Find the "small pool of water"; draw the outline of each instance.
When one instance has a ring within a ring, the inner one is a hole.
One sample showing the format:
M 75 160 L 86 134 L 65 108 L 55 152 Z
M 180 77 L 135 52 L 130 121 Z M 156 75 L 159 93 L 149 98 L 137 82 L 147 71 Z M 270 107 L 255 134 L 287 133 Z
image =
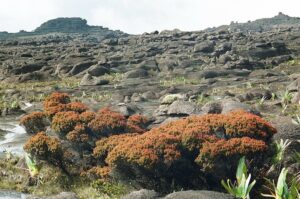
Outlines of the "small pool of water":
M 21 193 L 14 192 L 8 191 L 1 191 L 0 189 L 0 199 L 26 199 L 26 195 Z
M 2 136 L 0 138 L 0 152 L 3 155 L 4 152 L 7 151 L 13 154 L 20 155 L 24 154 L 23 147 L 24 144 L 28 138 L 28 136 L 25 130 L 25 129 L 20 126 L 19 127 L 19 122 L 17 118 L 15 117 L 7 117 L 3 118 L 0 118 L 0 127 Z

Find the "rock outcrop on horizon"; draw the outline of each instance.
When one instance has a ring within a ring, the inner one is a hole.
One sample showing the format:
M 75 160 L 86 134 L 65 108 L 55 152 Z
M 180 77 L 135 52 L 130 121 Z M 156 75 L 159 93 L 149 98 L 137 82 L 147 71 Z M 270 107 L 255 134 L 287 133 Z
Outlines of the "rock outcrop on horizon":
M 271 18 L 264 18 L 252 21 L 249 21 L 245 23 L 233 22 L 232 21 L 230 25 L 226 25 L 215 28 L 212 28 L 212 30 L 223 29 L 229 29 L 233 31 L 250 32 L 261 32 L 274 30 L 282 28 L 300 27 L 300 18 L 298 17 L 291 17 L 282 13 L 283 12 L 279 12 L 278 15 L 275 16 Z
M 92 37 L 99 39 L 97 40 L 102 40 L 106 38 L 110 38 L 127 36 L 128 34 L 124 33 L 119 30 L 111 30 L 107 28 L 100 26 L 92 26 L 88 25 L 86 20 L 78 17 L 73 17 L 71 18 L 58 18 L 50 20 L 44 23 L 33 31 L 29 32 L 21 30 L 17 33 L 0 32 L 0 40 L 4 40 L 16 38 L 21 38 L 25 37 L 26 38 L 37 37 L 51 34 L 53 37 L 55 34 L 62 35 L 71 35 L 75 34 L 84 35 L 88 35 Z

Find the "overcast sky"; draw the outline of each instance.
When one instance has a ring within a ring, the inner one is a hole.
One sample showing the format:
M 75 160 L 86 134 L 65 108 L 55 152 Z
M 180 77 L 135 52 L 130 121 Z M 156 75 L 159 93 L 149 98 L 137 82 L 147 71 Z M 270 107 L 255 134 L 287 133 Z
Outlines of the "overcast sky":
M 245 21 L 266 17 L 271 17 L 277 15 L 280 11 L 291 16 L 300 16 L 300 0 L 203 0 L 0 0 L 0 31 L 16 32 L 20 30 L 24 30 L 31 31 L 47 20 L 59 17 L 81 17 L 87 19 L 90 25 L 101 25 L 113 29 L 118 29 L 132 34 L 177 28 L 181 30 L 200 30 L 206 28 L 230 23 L 232 21 L 247 22 Z

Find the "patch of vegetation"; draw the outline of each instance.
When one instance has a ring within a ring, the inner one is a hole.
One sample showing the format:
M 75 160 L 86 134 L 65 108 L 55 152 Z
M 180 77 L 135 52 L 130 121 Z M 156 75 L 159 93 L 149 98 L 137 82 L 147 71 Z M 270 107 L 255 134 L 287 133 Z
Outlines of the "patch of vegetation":
M 79 87 L 80 79 L 72 78 L 64 78 L 60 80 L 46 81 L 31 82 L 19 83 L 1 83 L 0 88 L 0 90 L 15 89 L 13 90 L 24 91 L 42 91 L 49 90 L 49 88 L 75 88 Z
M 122 73 L 109 73 L 111 74 L 106 74 L 103 76 L 102 77 L 102 78 L 107 80 L 111 83 L 112 83 L 116 84 L 121 82 L 123 80 L 124 76 L 124 74 Z
M 256 183 L 256 181 L 255 180 L 251 182 L 251 175 L 252 174 L 248 175 L 245 161 L 245 157 L 242 157 L 239 161 L 238 167 L 236 173 L 236 183 L 233 183 L 228 179 L 226 184 L 222 179 L 221 183 L 223 186 L 229 193 L 237 198 L 246 199 L 250 198 L 250 192 Z
M 46 98 L 44 104 L 45 114 L 52 122 L 51 126 L 52 130 L 45 133 L 39 133 L 29 139 L 25 146 L 25 151 L 38 161 L 45 161 L 55 167 L 68 173 L 71 178 L 67 184 L 65 190 L 73 190 L 81 195 L 86 191 L 95 190 L 99 193 L 109 197 L 116 198 L 125 193 L 128 189 L 118 182 L 121 178 L 123 183 L 130 182 L 130 186 L 142 186 L 143 188 L 154 189 L 164 192 L 175 190 L 208 187 L 212 186 L 216 189 L 222 188 L 218 183 L 222 179 L 234 179 L 236 164 L 240 158 L 245 155 L 245 160 L 248 164 L 249 171 L 258 182 L 262 182 L 262 174 L 272 165 L 272 158 L 275 152 L 271 140 L 276 131 L 269 123 L 258 116 L 242 111 L 236 111 L 225 114 L 211 114 L 200 116 L 193 116 L 178 120 L 147 131 L 147 119 L 141 115 L 125 116 L 108 108 L 101 109 L 97 112 L 93 112 L 80 102 L 72 102 L 70 96 L 64 93 L 54 93 Z M 241 198 L 247 196 L 252 188 L 247 172 L 241 172 L 245 167 L 245 161 L 242 169 L 240 169 L 237 184 L 230 183 L 226 184 L 228 190 L 239 192 Z M 284 151 L 288 143 L 277 143 L 276 154 L 277 162 L 282 160 Z M 75 191 L 75 187 L 84 191 Z M 204 178 L 209 175 L 209 181 Z M 95 198 L 101 196 L 95 193 Z M 40 169 L 37 175 L 41 176 Z M 79 182 L 74 182 L 75 178 Z
M 20 101 L 17 99 L 6 99 L 5 96 L 2 96 L 0 99 L 0 113 L 3 110 L 7 109 L 12 110 L 18 110 L 20 107 Z
M 211 97 L 204 94 L 199 94 L 201 95 L 197 95 L 196 102 L 196 104 L 201 105 L 203 105 L 213 100 L 212 99 Z
M 195 79 L 188 79 L 182 76 L 178 76 L 176 77 L 172 77 L 172 78 L 168 80 L 169 79 L 160 80 L 160 85 L 163 87 L 180 86 L 183 85 L 194 85 L 199 84 L 200 81 Z

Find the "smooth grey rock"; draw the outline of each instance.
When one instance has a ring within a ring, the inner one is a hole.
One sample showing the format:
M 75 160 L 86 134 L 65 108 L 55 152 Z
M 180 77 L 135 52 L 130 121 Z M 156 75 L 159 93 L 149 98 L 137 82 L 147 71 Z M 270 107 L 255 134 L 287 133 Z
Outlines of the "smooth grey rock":
M 202 114 L 220 114 L 222 111 L 222 107 L 220 103 L 214 102 L 209 102 L 207 103 L 203 106 L 202 106 L 201 110 Z
M 223 114 L 231 112 L 237 110 L 242 110 L 258 115 L 260 115 L 260 113 L 256 110 L 250 106 L 246 104 L 239 102 L 231 100 L 223 100 L 221 103 L 222 108 L 222 112 L 221 113 Z
M 87 72 L 89 74 L 92 76 L 98 77 L 101 76 L 110 72 L 109 69 L 106 68 L 106 67 L 99 65 L 94 65 L 90 67 Z
M 288 85 L 287 88 L 288 91 L 291 92 L 299 91 L 300 83 L 300 78 L 297 79 Z
M 69 74 L 71 75 L 75 75 L 87 69 L 95 63 L 93 62 L 89 62 L 89 61 L 87 62 L 79 63 L 74 66 L 70 71 Z
M 130 71 L 129 71 L 125 73 L 124 77 L 127 78 L 139 78 L 146 77 L 148 76 L 148 72 L 146 70 L 142 69 L 135 69 Z
M 152 190 L 142 189 L 143 190 L 135 191 L 134 191 L 130 193 L 129 194 L 122 197 L 120 198 L 123 199 L 157 199 L 159 196 L 160 195 L 156 192 Z
M 170 194 L 163 198 L 166 199 L 233 199 L 235 198 L 227 194 L 211 191 L 200 191 L 188 190 L 190 191 L 185 191 L 175 192 Z
M 89 86 L 104 85 L 109 84 L 109 80 L 99 78 L 95 78 L 90 75 L 91 74 L 86 74 L 86 76 L 85 74 L 81 80 L 80 85 L 81 86 Z
M 215 42 L 209 41 L 206 41 L 202 42 L 198 44 L 196 44 L 194 48 L 194 52 L 201 52 L 208 53 L 213 52 L 215 44 Z
M 187 115 L 196 114 L 200 112 L 199 109 L 199 107 L 194 103 L 188 101 L 178 100 L 174 102 L 169 106 L 167 113 L 169 115 Z
M 79 199 L 75 193 L 71 192 L 63 192 L 57 195 L 52 196 L 40 197 L 30 196 L 26 196 L 26 199 Z

